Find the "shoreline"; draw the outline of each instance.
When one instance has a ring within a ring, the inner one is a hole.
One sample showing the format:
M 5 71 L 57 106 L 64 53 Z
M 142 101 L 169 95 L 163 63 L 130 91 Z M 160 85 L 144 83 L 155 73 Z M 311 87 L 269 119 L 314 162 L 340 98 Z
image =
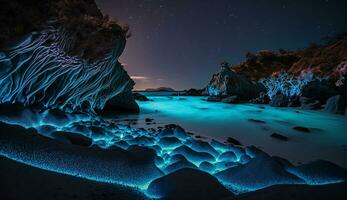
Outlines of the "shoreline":
M 5 124 L 1 123 L 0 132 L 0 154 L 36 167 L 32 167 L 13 161 L 16 165 L 25 166 L 30 169 L 34 168 L 49 173 L 71 175 L 78 179 L 91 179 L 99 182 L 93 182 L 97 185 L 101 182 L 118 183 L 117 187 L 124 188 L 119 183 L 130 186 L 133 182 L 137 188 L 143 184 L 147 197 L 156 196 L 184 199 L 189 197 L 200 198 L 201 194 L 194 187 L 203 187 L 211 182 L 213 186 L 207 194 L 211 196 L 207 199 L 216 199 L 229 183 L 237 184 L 228 189 L 232 191 L 241 186 L 251 190 L 239 196 L 246 199 L 251 197 L 251 193 L 260 189 L 266 191 L 272 185 L 291 183 L 292 184 L 303 183 L 307 184 L 313 181 L 319 181 L 315 184 L 323 184 L 339 182 L 347 177 L 346 169 L 342 169 L 332 163 L 320 161 L 300 166 L 293 166 L 284 159 L 272 157 L 254 146 L 241 148 L 216 142 L 208 143 L 194 139 L 182 146 L 175 149 L 168 149 L 169 152 L 173 152 L 167 160 L 164 155 L 156 153 L 161 157 L 156 156 L 152 148 L 157 149 L 172 145 L 174 141 L 178 141 L 183 137 L 187 139 L 191 136 L 186 135 L 184 130 L 174 125 L 168 125 L 166 131 L 160 132 L 162 140 L 157 144 L 165 141 L 165 145 L 157 147 L 149 145 L 147 149 L 146 144 L 151 138 L 142 136 L 135 140 L 137 143 L 125 148 L 114 146 L 104 149 L 94 146 L 85 146 L 85 142 L 78 141 L 82 138 L 76 138 L 74 143 L 69 144 L 62 140 L 51 139 L 40 135 L 33 129 L 26 129 L 19 126 Z M 216 151 L 224 152 L 224 148 L 230 149 L 225 152 L 225 158 L 233 160 L 234 152 L 238 152 L 236 165 L 229 167 L 224 167 L 215 172 L 203 172 L 210 169 L 202 167 L 202 161 L 208 168 L 208 160 L 216 166 L 220 165 L 212 158 L 221 153 Z M 201 181 L 196 182 L 195 178 L 190 178 L 185 175 L 178 175 L 184 173 L 189 169 L 193 170 L 190 174 L 202 174 L 197 176 Z M 173 187 L 174 193 L 167 193 L 166 185 L 172 182 L 183 183 Z M 254 179 L 249 179 L 247 174 L 255 172 L 261 166 L 265 166 L 263 173 L 255 174 Z M 236 172 L 231 173 L 241 177 L 230 177 L 228 169 Z M 188 184 L 188 187 L 181 188 L 181 184 Z M 319 174 L 322 168 L 326 168 L 323 174 Z M 265 179 L 257 176 L 267 174 Z M 305 171 L 308 169 L 314 169 L 314 171 Z M 230 193 L 230 198 L 236 195 Z M 277 181 L 271 184 L 272 179 Z M 139 144 L 145 145 L 140 148 Z M 290 169 L 295 171 L 289 173 Z M 6 167 L 7 163 L 1 166 Z M 196 151 L 198 148 L 202 152 Z M 128 189 L 124 195 L 128 194 Z M 124 138 L 126 142 L 130 141 Z M 318 177 L 327 177 L 323 179 Z M 160 187 L 160 190 L 154 189 Z M 197 183 L 205 183 L 197 185 Z

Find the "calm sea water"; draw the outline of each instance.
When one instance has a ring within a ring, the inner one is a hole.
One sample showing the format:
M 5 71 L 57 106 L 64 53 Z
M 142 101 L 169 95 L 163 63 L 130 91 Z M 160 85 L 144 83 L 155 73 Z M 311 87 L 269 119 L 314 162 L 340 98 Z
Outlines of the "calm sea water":
M 258 105 L 248 104 L 231 104 L 207 102 L 204 97 L 195 97 L 169 96 L 162 94 L 151 95 L 144 93 L 153 101 L 142 102 L 138 102 L 142 112 L 138 115 L 127 115 L 120 118 L 127 119 L 137 120 L 136 124 L 132 124 L 133 127 L 155 128 L 161 126 L 172 123 L 179 124 L 187 130 L 201 136 L 205 136 L 208 139 L 213 138 L 224 141 L 229 137 L 233 137 L 245 145 L 254 145 L 259 147 L 271 154 L 283 157 L 290 160 L 295 164 L 321 159 L 328 160 L 347 168 L 347 117 L 343 116 L 328 114 L 318 111 L 304 111 L 299 109 L 287 108 L 275 108 L 267 106 L 262 107 Z M 289 141 L 279 141 L 270 137 L 271 133 L 278 133 L 289 137 Z M 299 132 L 293 129 L 296 126 L 303 126 L 308 128 L 312 131 L 308 133 Z M 149 124 L 145 122 L 145 118 L 153 118 L 155 123 Z M 249 119 L 255 119 L 265 121 L 265 123 L 257 123 L 249 121 Z

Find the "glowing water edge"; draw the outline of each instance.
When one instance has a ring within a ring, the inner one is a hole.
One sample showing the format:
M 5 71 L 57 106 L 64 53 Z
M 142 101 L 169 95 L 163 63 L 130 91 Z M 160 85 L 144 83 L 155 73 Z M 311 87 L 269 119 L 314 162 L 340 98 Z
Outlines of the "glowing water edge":
M 158 127 L 164 124 L 173 123 L 178 124 L 195 134 L 219 139 L 224 142 L 227 137 L 232 137 L 238 140 L 245 145 L 254 145 L 261 148 L 269 154 L 281 156 L 295 163 L 305 163 L 312 160 L 323 159 L 336 163 L 347 169 L 347 117 L 338 115 L 328 114 L 318 111 L 306 111 L 298 109 L 288 108 L 276 108 L 268 106 L 249 104 L 230 104 L 211 102 L 205 101 L 203 97 L 183 97 L 161 96 L 148 96 L 153 101 L 139 102 L 141 110 L 140 121 L 134 126 L 141 127 L 146 127 L 143 118 L 151 118 L 155 119 L 156 124 L 147 125 L 147 127 Z M 271 133 L 278 133 L 288 137 L 290 141 L 279 141 L 270 137 Z M 311 132 L 307 133 L 302 132 L 292 129 L 297 126 L 301 126 L 309 128 Z M 253 119 L 265 121 L 267 123 L 256 123 L 248 120 Z

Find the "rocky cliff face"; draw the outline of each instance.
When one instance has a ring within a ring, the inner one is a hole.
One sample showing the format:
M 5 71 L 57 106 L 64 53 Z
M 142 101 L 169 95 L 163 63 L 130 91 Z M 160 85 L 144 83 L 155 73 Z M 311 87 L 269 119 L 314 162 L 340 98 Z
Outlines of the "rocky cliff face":
M 6 5 L 1 7 L 0 21 L 4 22 L 0 27 L 1 32 L 0 41 L 0 103 L 18 103 L 26 105 L 37 105 L 49 108 L 58 108 L 70 112 L 75 111 L 108 112 L 123 109 L 134 111 L 138 111 L 138 107 L 130 95 L 134 84 L 118 60 L 124 49 L 127 36 L 127 29 L 120 26 L 102 15 L 93 0 L 31 0 L 23 2 L 24 1 L 5 1 Z

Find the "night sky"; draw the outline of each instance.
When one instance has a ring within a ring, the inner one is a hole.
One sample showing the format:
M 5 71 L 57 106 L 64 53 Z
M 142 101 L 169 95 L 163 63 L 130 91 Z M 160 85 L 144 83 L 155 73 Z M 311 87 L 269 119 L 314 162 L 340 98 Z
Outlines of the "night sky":
M 242 61 L 246 52 L 254 52 L 260 50 L 276 50 L 280 48 L 291 50 L 302 48 L 313 42 L 319 43 L 323 37 L 330 36 L 343 31 L 347 31 L 347 1 L 343 0 L 227 0 L 97 0 L 98 5 L 104 14 L 108 14 L 112 19 L 116 19 L 123 24 L 129 24 L 132 35 L 121 58 L 121 62 L 125 64 L 126 71 L 136 80 L 136 89 L 140 89 L 163 86 L 172 87 L 176 89 L 201 88 L 205 86 L 213 74 L 219 70 L 219 63 L 225 60 L 235 64 Z

